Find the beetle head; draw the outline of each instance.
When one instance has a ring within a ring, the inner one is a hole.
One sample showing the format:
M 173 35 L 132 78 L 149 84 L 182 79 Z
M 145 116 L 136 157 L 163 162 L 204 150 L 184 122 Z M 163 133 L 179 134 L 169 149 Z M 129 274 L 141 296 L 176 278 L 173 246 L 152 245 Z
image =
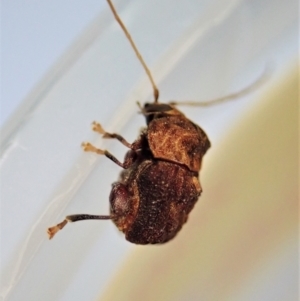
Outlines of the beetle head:
M 147 125 L 154 119 L 164 117 L 170 115 L 183 115 L 180 111 L 175 108 L 175 106 L 169 104 L 161 103 L 146 103 L 143 108 L 143 113 L 145 116 Z

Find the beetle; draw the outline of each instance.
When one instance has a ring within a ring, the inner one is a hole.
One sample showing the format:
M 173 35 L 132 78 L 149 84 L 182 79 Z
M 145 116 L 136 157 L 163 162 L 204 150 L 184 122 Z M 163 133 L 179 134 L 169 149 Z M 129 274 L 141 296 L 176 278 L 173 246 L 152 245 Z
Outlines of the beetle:
M 93 122 L 93 129 L 103 135 L 104 138 L 114 138 L 118 140 L 130 149 L 127 153 L 123 163 L 119 162 L 112 154 L 105 150 L 98 149 L 88 142 L 83 144 L 84 150 L 104 155 L 123 168 L 118 182 L 114 183 L 109 197 L 110 205 L 110 215 L 102 216 L 82 214 L 67 216 L 63 222 L 47 230 L 51 239 L 58 230 L 62 229 L 67 223 L 87 219 L 111 219 L 116 225 L 120 231 L 124 232 L 127 240 L 137 244 L 153 244 L 167 242 L 177 234 L 187 220 L 189 214 L 201 194 L 202 190 L 198 177 L 203 156 L 210 146 L 209 139 L 202 129 L 184 116 L 181 112 L 172 106 L 167 104 L 154 103 L 145 105 L 143 109 L 148 127 L 142 131 L 138 139 L 131 144 L 118 134 L 106 132 L 99 123 Z
M 93 130 L 107 138 L 118 140 L 129 149 L 125 156 L 123 163 L 106 150 L 99 149 L 89 143 L 82 144 L 84 150 L 105 156 L 124 169 L 121 173 L 117 182 L 113 183 L 109 198 L 110 206 L 110 215 L 101 215 L 77 214 L 68 216 L 60 223 L 48 229 L 48 234 L 50 239 L 69 222 L 91 219 L 111 219 L 120 231 L 124 233 L 127 240 L 136 244 L 151 244 L 164 243 L 174 238 L 187 220 L 190 213 L 202 192 L 199 176 L 203 157 L 211 145 L 206 133 L 196 124 L 187 118 L 175 105 L 183 104 L 179 102 L 159 103 L 159 91 L 155 84 L 150 71 L 144 61 L 126 28 L 116 12 L 111 0 L 107 0 L 114 16 L 125 34 L 143 67 L 152 85 L 154 97 L 154 101 L 139 108 L 145 117 L 147 127 L 142 130 L 138 138 L 131 144 L 119 134 L 106 132 L 99 123 L 93 121 Z M 239 92 L 207 103 L 212 104 L 235 98 L 247 93 L 259 83 L 257 82 Z M 188 102 L 187 105 L 200 105 L 196 102 Z

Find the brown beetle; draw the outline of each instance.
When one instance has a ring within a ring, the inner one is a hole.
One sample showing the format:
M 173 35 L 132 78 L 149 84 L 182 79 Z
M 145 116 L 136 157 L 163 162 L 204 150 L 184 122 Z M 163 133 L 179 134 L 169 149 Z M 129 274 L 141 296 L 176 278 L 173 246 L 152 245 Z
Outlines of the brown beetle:
M 133 144 L 129 144 L 121 135 L 106 133 L 99 124 L 94 123 L 94 129 L 108 138 L 116 138 L 131 149 L 126 155 L 124 163 L 120 163 L 117 159 L 106 151 L 102 151 L 106 156 L 125 169 L 120 176 L 119 182 L 114 183 L 109 197 L 111 208 L 111 218 L 119 229 L 124 232 L 127 240 L 136 244 L 163 243 L 169 240 L 175 236 L 187 220 L 188 215 L 200 195 L 202 190 L 198 178 L 198 174 L 203 156 L 210 146 L 209 140 L 203 130 L 185 117 L 182 113 L 167 104 L 145 104 L 143 111 L 146 116 L 148 128 L 142 132 L 140 136 Z M 84 144 L 85 150 L 100 152 L 90 144 Z M 74 221 L 74 217 L 67 217 L 67 221 Z M 77 215 L 76 220 L 81 217 Z
M 81 214 L 67 216 L 64 221 L 55 226 L 48 229 L 50 239 L 69 222 L 90 219 L 111 219 L 130 242 L 138 244 L 153 244 L 167 242 L 175 236 L 187 220 L 188 215 L 194 206 L 202 191 L 198 177 L 203 157 L 210 146 L 209 139 L 203 130 L 187 118 L 175 107 L 180 102 L 173 102 L 166 104 L 158 102 L 159 92 L 153 80 L 151 73 L 142 58 L 128 32 L 115 10 L 110 0 L 107 0 L 112 12 L 126 35 L 149 78 L 154 92 L 154 102 L 145 104 L 141 111 L 146 118 L 147 128 L 142 131 L 138 139 L 131 144 L 118 134 L 106 132 L 99 123 L 93 122 L 93 130 L 103 135 L 103 137 L 116 139 L 129 148 L 123 163 L 119 161 L 107 151 L 99 149 L 88 143 L 83 143 L 84 150 L 104 155 L 123 168 L 118 182 L 114 183 L 109 197 L 110 205 L 110 215 L 95 215 Z M 235 98 L 247 93 L 254 88 L 255 84 L 237 93 L 215 100 L 209 104 L 216 103 Z M 187 105 L 200 105 L 197 103 L 188 101 Z M 208 103 L 200 103 L 205 106 Z
M 122 136 L 105 132 L 99 123 L 93 123 L 93 129 L 102 134 L 106 138 L 115 138 L 131 149 L 127 153 L 123 163 L 119 162 L 114 156 L 107 151 L 98 149 L 89 143 L 83 143 L 84 151 L 90 151 L 105 155 L 124 169 L 120 176 L 119 181 L 113 184 L 109 199 L 110 203 L 110 216 L 102 216 L 81 214 L 68 216 L 62 223 L 47 230 L 51 239 L 56 232 L 64 227 L 67 223 L 87 219 L 112 219 L 120 231 L 124 232 L 127 240 L 137 244 L 151 244 L 167 242 L 175 236 L 187 220 L 189 214 L 200 195 L 202 190 L 198 178 L 198 174 L 203 156 L 210 146 L 210 142 L 202 129 L 190 121 L 180 112 L 168 104 L 145 104 L 143 111 L 146 117 L 148 127 L 133 144 L 128 143 Z

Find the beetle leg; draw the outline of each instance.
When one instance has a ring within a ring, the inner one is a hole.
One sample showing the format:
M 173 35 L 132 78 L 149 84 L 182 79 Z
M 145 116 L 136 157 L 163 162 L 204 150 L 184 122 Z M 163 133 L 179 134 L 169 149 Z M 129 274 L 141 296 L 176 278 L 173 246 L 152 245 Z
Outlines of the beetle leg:
M 63 221 L 55 226 L 48 228 L 48 230 L 47 232 L 49 236 L 49 239 L 52 239 L 57 232 L 65 227 L 68 222 L 74 222 L 84 220 L 94 220 L 96 219 L 101 220 L 105 220 L 113 218 L 109 215 L 99 215 L 79 214 L 74 214 L 76 215 L 71 215 L 66 217 Z
M 88 152 L 92 152 L 96 153 L 100 155 L 104 155 L 118 165 L 123 168 L 126 169 L 131 165 L 132 165 L 132 161 L 131 158 L 125 158 L 125 159 L 124 163 L 122 163 L 114 156 L 109 152 L 106 150 L 104 150 L 97 148 L 90 143 L 88 142 L 83 142 L 82 145 L 84 151 Z
M 133 145 L 131 144 L 124 138 L 120 135 L 115 133 L 110 133 L 106 132 L 100 124 L 94 121 L 92 124 L 92 127 L 93 131 L 97 132 L 102 135 L 103 135 L 103 138 L 116 139 L 122 143 L 122 144 L 131 149 L 133 149 Z

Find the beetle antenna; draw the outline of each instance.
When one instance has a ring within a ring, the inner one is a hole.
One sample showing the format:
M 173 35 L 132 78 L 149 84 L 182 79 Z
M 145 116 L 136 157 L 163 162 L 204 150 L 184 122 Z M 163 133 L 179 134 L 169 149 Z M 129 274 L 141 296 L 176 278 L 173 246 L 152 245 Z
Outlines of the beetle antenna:
M 124 24 L 118 15 L 113 4 L 112 4 L 111 0 L 107 0 L 107 1 L 116 20 L 119 24 L 125 34 L 125 35 L 130 43 L 136 55 L 143 67 L 152 85 L 154 94 L 154 102 L 157 103 L 158 103 L 159 93 L 159 91 L 154 81 L 150 71 L 147 66 L 141 55 L 136 46 L 131 36 L 126 28 Z
M 113 218 L 109 215 L 98 215 L 80 214 L 74 214 L 76 215 L 71 215 L 66 217 L 63 221 L 55 226 L 48 228 L 48 230 L 47 232 L 49 236 L 49 239 L 52 239 L 57 232 L 65 227 L 65 225 L 69 222 L 74 222 L 84 220 L 95 220 L 93 219 L 104 220 L 110 219 Z
M 254 82 L 240 90 L 236 92 L 219 98 L 213 99 L 206 101 L 183 101 L 185 102 L 177 101 L 173 101 L 168 104 L 172 105 L 178 105 L 197 106 L 206 107 L 214 105 L 233 100 L 240 98 L 246 95 L 251 93 L 256 90 L 266 82 L 270 77 L 273 69 L 271 65 L 270 64 L 265 67 L 265 68 L 263 72 Z

